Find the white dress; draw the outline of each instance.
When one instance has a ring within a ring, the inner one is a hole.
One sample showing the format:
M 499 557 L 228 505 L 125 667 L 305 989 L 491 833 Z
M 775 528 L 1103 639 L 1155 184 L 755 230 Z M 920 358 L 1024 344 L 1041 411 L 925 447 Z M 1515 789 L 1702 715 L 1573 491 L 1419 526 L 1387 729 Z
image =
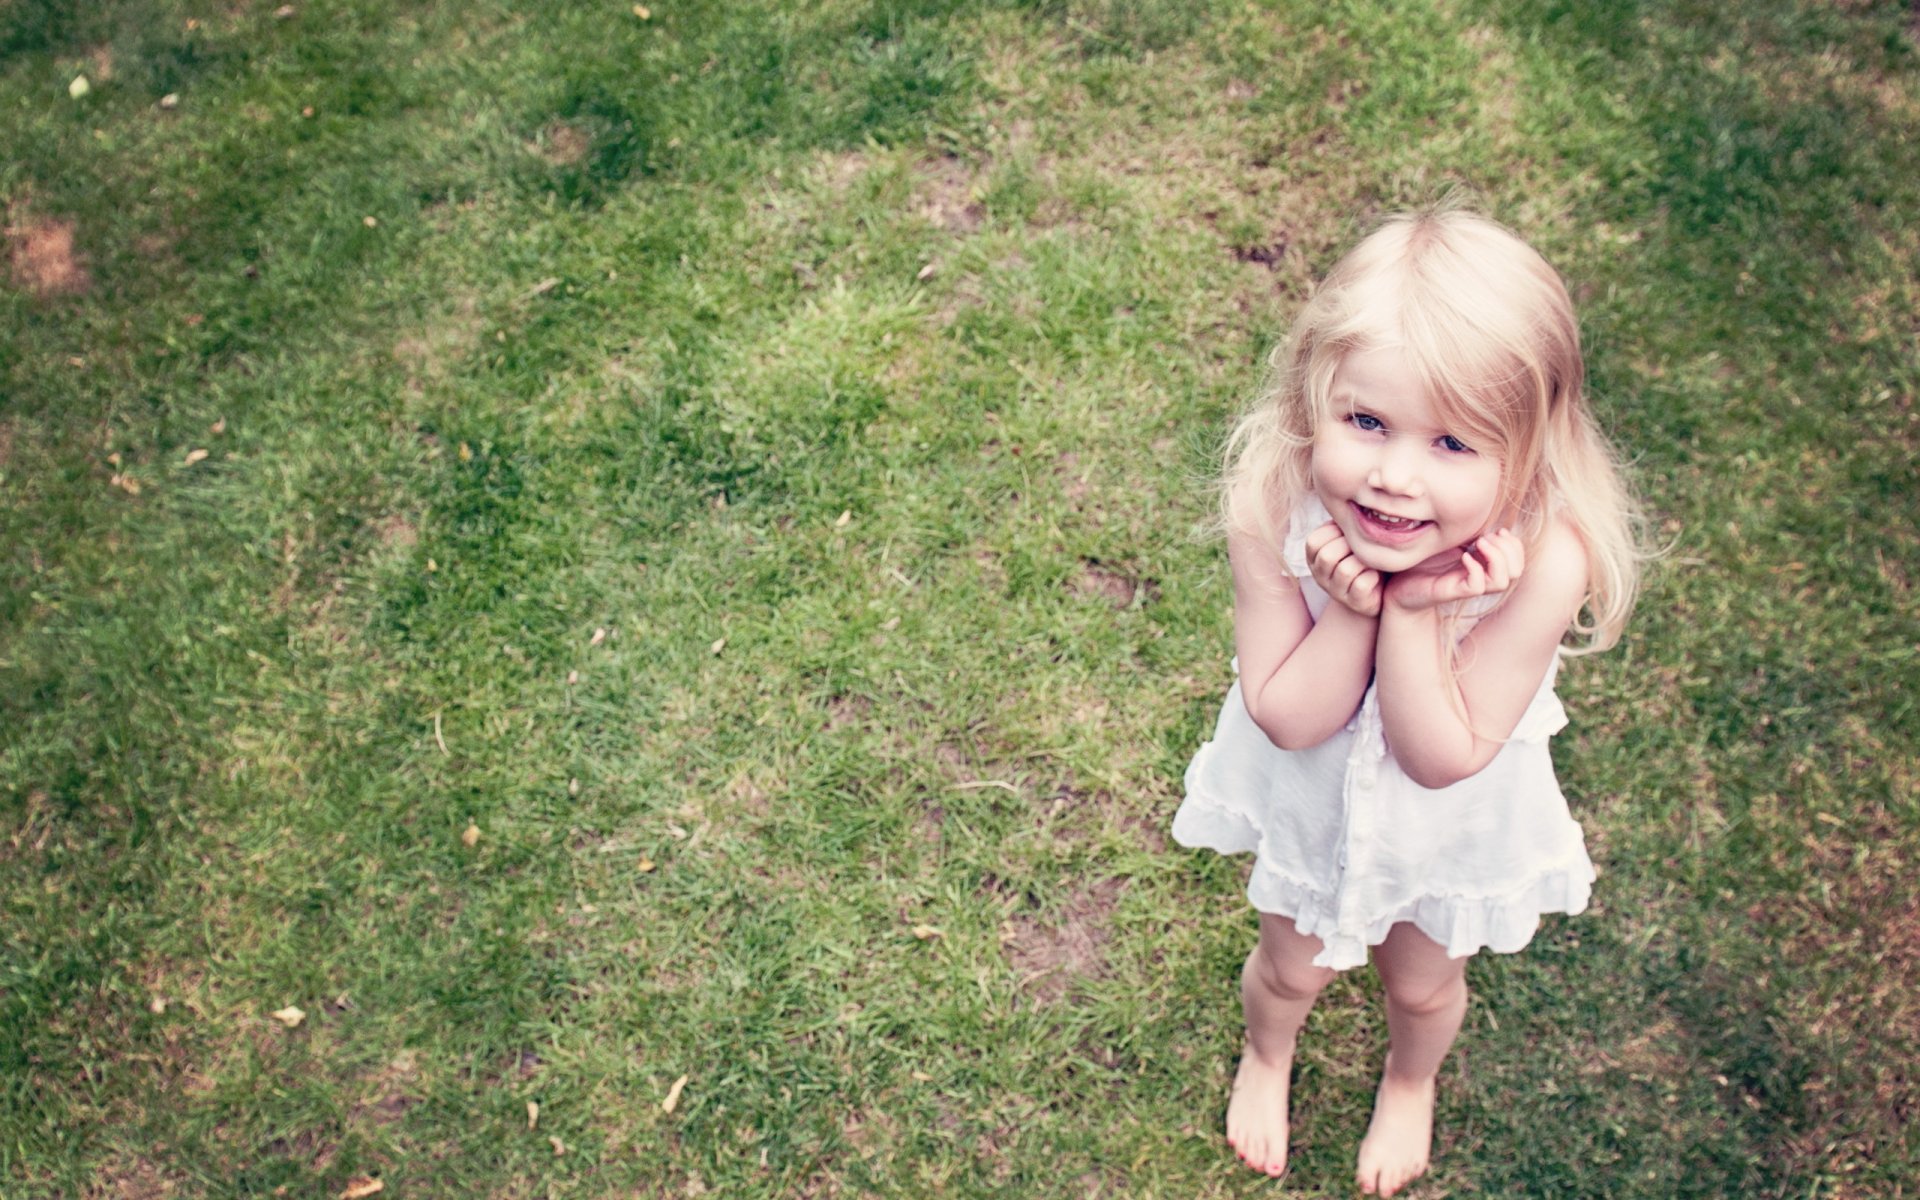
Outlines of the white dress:
M 1255 855 L 1247 896 L 1258 911 L 1292 918 L 1299 931 L 1325 943 L 1314 964 L 1341 970 L 1361 965 L 1397 922 L 1409 921 L 1457 958 L 1487 949 L 1513 953 L 1529 943 L 1543 913 L 1583 911 L 1595 873 L 1553 772 L 1547 739 L 1566 725 L 1566 712 L 1553 691 L 1556 658 L 1503 749 L 1479 773 L 1443 789 L 1425 789 L 1406 776 L 1386 744 L 1374 684 L 1345 728 L 1309 750 L 1278 749 L 1251 720 L 1237 680 L 1227 695 L 1213 737 L 1198 752 L 1184 775 L 1186 795 L 1173 820 L 1172 834 L 1184 846 Z M 1294 512 L 1282 548 L 1286 567 L 1298 579 L 1312 616 L 1317 620 L 1330 599 L 1311 577 L 1305 554 L 1305 537 L 1330 518 L 1318 499 L 1310 498 Z M 1483 601 L 1461 612 L 1461 635 L 1491 606 Z

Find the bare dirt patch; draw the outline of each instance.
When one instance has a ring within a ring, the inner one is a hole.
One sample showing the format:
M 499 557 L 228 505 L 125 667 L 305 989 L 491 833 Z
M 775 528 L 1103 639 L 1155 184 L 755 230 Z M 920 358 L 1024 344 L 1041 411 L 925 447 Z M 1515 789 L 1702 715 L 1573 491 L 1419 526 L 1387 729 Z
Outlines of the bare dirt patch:
M 533 148 L 546 162 L 555 167 L 574 166 L 583 161 L 591 148 L 591 137 L 585 130 L 564 121 L 554 121 L 542 129 Z
M 930 223 L 951 233 L 968 234 L 976 231 L 984 221 L 985 211 L 976 196 L 975 172 L 961 159 L 945 158 L 928 165 L 922 172 L 919 189 L 920 212 Z
M 408 1110 L 422 1102 L 422 1097 L 416 1094 L 419 1078 L 418 1057 L 416 1051 L 404 1050 L 363 1079 L 360 1101 L 354 1106 L 353 1114 L 379 1124 L 390 1124 L 403 1118 Z
M 388 548 L 399 550 L 412 549 L 418 542 L 418 529 L 407 517 L 396 514 L 383 519 L 375 525 L 375 533 L 381 545 Z
M 874 705 L 868 697 L 850 694 L 835 696 L 828 701 L 826 726 L 829 731 L 866 724 Z
M 75 223 L 69 220 L 40 218 L 18 207 L 9 210 L 5 230 L 10 281 L 13 286 L 29 294 L 41 297 L 83 294 L 91 288 L 91 278 L 75 248 Z
M 1237 261 L 1263 266 L 1270 270 L 1278 270 L 1284 261 L 1292 242 L 1292 235 L 1284 228 L 1275 231 L 1265 242 L 1231 247 L 1230 252 Z
M 426 384 L 442 382 L 451 374 L 454 367 L 471 349 L 480 336 L 484 324 L 475 298 L 465 297 L 456 302 L 450 311 L 433 323 L 407 333 L 396 340 L 392 356 L 407 369 L 409 390 L 419 394 Z
M 1097 559 L 1083 560 L 1082 569 L 1068 584 L 1077 596 L 1104 599 L 1119 609 L 1129 608 L 1138 600 L 1150 601 L 1158 597 L 1159 589 L 1157 582 L 1116 568 Z
M 180 1178 L 146 1158 L 136 1155 L 118 1155 L 102 1166 L 82 1195 L 87 1200 L 158 1200 L 182 1194 Z
M 1070 894 L 1057 910 L 1010 917 L 1004 937 L 1009 961 L 1019 977 L 1021 991 L 1040 1004 L 1054 1003 L 1067 995 L 1078 981 L 1100 978 L 1106 972 L 1105 947 L 1110 940 L 1109 919 L 1126 885 L 1120 880 L 1106 879 Z

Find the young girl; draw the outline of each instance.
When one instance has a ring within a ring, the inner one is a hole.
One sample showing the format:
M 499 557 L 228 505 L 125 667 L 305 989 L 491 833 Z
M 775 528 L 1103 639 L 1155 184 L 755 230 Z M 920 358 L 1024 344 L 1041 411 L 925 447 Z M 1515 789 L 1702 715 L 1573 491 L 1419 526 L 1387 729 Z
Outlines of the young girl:
M 1556 271 L 1507 229 L 1462 211 L 1394 218 L 1348 253 L 1312 297 L 1274 361 L 1273 384 L 1230 439 L 1222 500 L 1234 581 L 1237 672 L 1212 738 L 1193 759 L 1172 833 L 1182 845 L 1256 854 L 1248 890 L 1261 930 L 1241 978 L 1247 1037 L 1227 1113 L 1228 1140 L 1252 1167 L 1278 1177 L 1287 1165 L 1289 1078 L 1296 1037 L 1318 993 L 1334 973 L 1374 959 L 1385 989 L 1389 1046 L 1370 1125 L 1358 1151 L 1358 1185 L 1369 1194 L 1391 1195 L 1427 1169 L 1438 1070 L 1465 1016 L 1465 960 L 1481 949 L 1520 951 L 1546 912 L 1581 912 L 1595 874 L 1552 771 L 1547 741 L 1567 720 L 1552 687 L 1561 654 L 1602 649 L 1617 640 L 1633 597 L 1638 564 L 1630 498 L 1582 397 L 1583 369 L 1573 306 Z

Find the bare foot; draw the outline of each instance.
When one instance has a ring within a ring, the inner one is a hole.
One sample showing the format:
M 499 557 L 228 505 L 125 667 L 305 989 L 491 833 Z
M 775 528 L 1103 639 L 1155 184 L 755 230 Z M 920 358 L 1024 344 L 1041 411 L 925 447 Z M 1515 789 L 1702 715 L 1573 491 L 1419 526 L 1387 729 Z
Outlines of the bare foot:
M 1254 1169 L 1276 1178 L 1284 1174 L 1287 1165 L 1289 1132 L 1289 1080 L 1293 1047 L 1287 1046 L 1285 1056 L 1278 1061 L 1264 1061 L 1249 1043 L 1242 1053 L 1227 1113 L 1227 1139 L 1242 1160 Z
M 1357 1183 L 1363 1193 L 1390 1196 L 1428 1170 L 1436 1092 L 1436 1079 L 1409 1081 L 1395 1079 L 1390 1070 L 1383 1072 L 1369 1129 L 1359 1149 Z

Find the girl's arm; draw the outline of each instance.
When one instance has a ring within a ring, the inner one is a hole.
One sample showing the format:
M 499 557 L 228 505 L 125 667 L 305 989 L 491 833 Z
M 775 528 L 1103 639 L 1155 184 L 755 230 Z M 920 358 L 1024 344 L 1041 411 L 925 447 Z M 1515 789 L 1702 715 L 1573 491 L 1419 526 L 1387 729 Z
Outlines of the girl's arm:
M 1504 532 L 1483 536 L 1457 569 L 1436 582 L 1430 577 L 1396 576 L 1386 591 L 1377 650 L 1380 710 L 1389 746 L 1406 774 L 1424 788 L 1442 788 L 1479 772 L 1498 754 L 1533 698 L 1588 590 L 1585 546 L 1568 524 L 1551 522 L 1531 562 L 1525 561 L 1517 536 Z M 1442 604 L 1450 598 L 1507 591 L 1503 604 L 1474 627 L 1460 646 L 1458 673 L 1449 672 Z
M 1269 545 L 1254 533 L 1230 533 L 1227 544 L 1235 582 L 1235 638 L 1244 702 L 1254 721 L 1278 747 L 1291 750 L 1315 746 L 1344 726 L 1357 709 L 1372 675 L 1378 618 L 1364 616 L 1341 602 L 1330 601 L 1318 623 L 1312 618 L 1299 585 Z

